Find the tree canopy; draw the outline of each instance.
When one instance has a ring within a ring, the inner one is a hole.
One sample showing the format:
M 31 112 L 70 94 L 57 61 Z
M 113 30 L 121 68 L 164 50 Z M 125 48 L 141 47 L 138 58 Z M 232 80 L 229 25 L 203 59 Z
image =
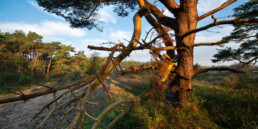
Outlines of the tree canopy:
M 68 21 L 71 25 L 73 27 L 85 27 L 89 29 L 95 28 L 99 30 L 103 29 L 98 25 L 99 21 L 98 22 L 99 17 L 98 10 L 104 7 L 105 6 L 113 5 L 114 6 L 114 10 L 112 10 L 118 14 L 118 16 L 123 16 L 123 17 L 128 15 L 130 9 L 133 10 L 137 7 L 137 1 L 135 0 L 60 0 L 37 0 L 40 6 L 44 7 L 46 11 L 50 12 L 62 17 Z

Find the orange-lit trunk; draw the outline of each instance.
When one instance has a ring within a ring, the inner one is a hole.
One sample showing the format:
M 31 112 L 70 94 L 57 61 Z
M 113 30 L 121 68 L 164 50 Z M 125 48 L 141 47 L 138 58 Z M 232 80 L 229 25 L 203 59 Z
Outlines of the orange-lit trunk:
M 184 102 L 191 97 L 192 91 L 192 85 L 193 65 L 193 46 L 195 38 L 195 34 L 192 34 L 186 37 L 182 37 L 182 35 L 191 30 L 196 29 L 198 13 L 197 15 L 197 0 L 184 0 L 182 7 L 182 11 L 179 12 L 175 14 L 175 16 L 178 22 L 178 29 L 176 33 L 176 43 L 178 48 L 178 63 L 176 68 L 177 80 L 177 84 L 179 87 L 179 100 L 181 103 Z

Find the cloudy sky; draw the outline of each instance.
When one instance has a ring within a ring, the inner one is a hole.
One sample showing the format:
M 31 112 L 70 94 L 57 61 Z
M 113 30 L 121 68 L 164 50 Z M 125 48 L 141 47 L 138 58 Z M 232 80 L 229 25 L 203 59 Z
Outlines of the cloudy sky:
M 44 9 L 39 6 L 35 0 L 0 0 L 0 28 L 1 32 L 13 32 L 16 30 L 22 30 L 27 33 L 30 31 L 32 31 L 44 36 L 43 41 L 44 42 L 60 41 L 61 42 L 68 45 L 70 44 L 78 50 L 84 50 L 86 55 L 89 56 L 93 51 L 88 50 L 87 47 L 89 45 L 95 45 L 97 46 L 104 42 L 122 42 L 125 44 L 129 43 L 125 40 L 130 40 L 133 29 L 133 24 L 132 19 L 134 12 L 130 13 L 128 17 L 123 18 L 116 15 L 113 11 L 113 7 L 105 7 L 99 11 L 100 13 L 100 17 L 99 21 L 101 22 L 100 26 L 104 28 L 103 32 L 93 29 L 92 30 L 72 28 L 70 27 L 68 22 L 67 22 L 62 18 L 44 11 Z M 223 36 L 227 35 L 232 31 L 233 27 L 229 25 L 224 25 L 226 26 L 221 26 L 212 28 L 207 31 L 197 33 L 196 38 L 196 43 L 205 42 L 215 42 L 220 40 Z M 202 65 L 208 66 L 213 65 L 227 65 L 233 63 L 225 63 L 213 64 L 210 60 L 215 52 L 216 54 L 216 49 L 221 47 L 196 47 L 194 55 L 194 63 L 198 63 Z M 200 15 L 217 7 L 224 3 L 224 2 L 228 0 L 199 0 L 198 5 L 198 11 L 199 15 Z M 224 17 L 233 14 L 232 9 L 245 2 L 248 0 L 239 0 L 220 12 L 216 13 L 215 16 L 220 20 L 224 20 L 223 16 Z M 150 61 L 150 56 L 147 51 L 138 51 L 132 53 L 130 57 L 126 60 L 146 61 Z M 141 38 L 144 38 L 146 33 L 151 27 L 143 17 L 142 19 L 142 27 L 143 29 Z M 200 22 L 197 27 L 200 27 L 213 22 L 213 20 L 209 17 Z M 169 11 L 165 10 L 164 14 L 168 16 L 173 16 Z M 106 52 L 100 52 L 102 56 L 106 56 L 109 54 Z M 225 46 L 238 46 L 232 43 L 231 43 Z M 162 5 L 158 3 L 158 7 L 162 8 Z

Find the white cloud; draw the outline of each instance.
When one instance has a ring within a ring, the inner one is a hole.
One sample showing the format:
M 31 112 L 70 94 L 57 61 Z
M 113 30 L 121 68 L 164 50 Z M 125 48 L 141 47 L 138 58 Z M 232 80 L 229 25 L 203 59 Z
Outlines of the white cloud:
M 129 40 L 131 39 L 132 33 L 131 31 L 126 31 L 118 30 L 114 32 L 112 32 L 110 33 L 110 37 L 112 40 L 113 41 L 117 41 L 118 40 L 123 41 L 124 39 Z
M 221 40 L 223 36 L 225 36 L 229 35 L 232 30 L 234 29 L 233 27 L 229 25 L 230 26 L 224 26 L 220 28 L 217 28 L 209 29 L 210 32 L 204 31 L 196 34 L 195 42 L 215 42 Z
M 42 21 L 42 22 L 35 24 L 24 23 L 8 22 L 0 22 L 0 30 L 9 32 L 13 32 L 16 30 L 22 30 L 26 33 L 28 33 L 30 31 L 35 32 L 46 37 L 82 37 L 86 35 L 86 32 L 80 29 L 72 28 L 67 24 L 62 22 L 46 21 Z
M 218 7 L 227 1 L 228 0 L 199 0 L 198 3 L 198 12 L 202 14 L 203 13 L 205 13 Z
M 99 16 L 98 21 L 103 22 L 109 22 L 114 24 L 117 23 L 117 19 L 112 15 L 109 14 L 103 9 L 99 11 Z
M 209 42 L 216 42 L 221 40 L 222 38 L 223 37 L 229 35 L 233 28 L 232 26 L 223 26 L 223 28 L 215 29 L 210 29 L 210 31 L 214 31 L 217 32 L 218 30 L 218 33 L 210 32 L 205 32 L 197 33 L 195 41 L 196 43 Z M 212 63 L 210 59 L 212 59 L 212 56 L 218 51 L 215 49 L 221 49 L 221 47 L 217 46 L 204 46 L 200 47 L 195 47 L 194 54 L 194 63 L 198 63 L 202 65 L 207 65 L 211 66 L 212 65 L 217 65 L 213 63 Z M 234 43 L 230 43 L 228 44 L 227 44 L 223 47 L 230 46 L 237 47 L 238 45 Z M 233 62 L 227 62 L 223 63 L 220 63 L 220 65 L 228 65 L 232 63 Z

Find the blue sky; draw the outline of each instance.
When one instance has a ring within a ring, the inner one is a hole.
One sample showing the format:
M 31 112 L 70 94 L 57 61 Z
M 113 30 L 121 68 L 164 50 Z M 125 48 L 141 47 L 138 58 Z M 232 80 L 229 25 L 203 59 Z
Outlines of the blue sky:
M 44 11 L 44 9 L 38 6 L 36 1 L 32 0 L 0 0 L 0 30 L 3 32 L 13 32 L 16 30 L 22 30 L 26 32 L 33 31 L 44 36 L 43 42 L 59 41 L 63 43 L 68 45 L 70 44 L 78 50 L 84 50 L 86 55 L 89 56 L 93 51 L 88 50 L 87 47 L 89 45 L 94 45 L 99 46 L 101 43 L 110 41 L 118 43 L 120 41 L 126 44 L 128 43 L 124 39 L 130 40 L 133 29 L 133 25 L 132 18 L 134 13 L 133 12 L 127 17 L 118 17 L 112 10 L 114 9 L 111 7 L 105 7 L 100 10 L 100 26 L 104 27 L 103 33 L 94 29 L 90 30 L 73 28 L 69 27 L 69 23 L 62 18 Z M 226 26 L 215 27 L 203 32 L 197 33 L 196 38 L 196 43 L 203 42 L 215 42 L 220 40 L 223 36 L 227 35 L 232 31 L 233 27 L 229 25 L 224 25 Z M 223 63 L 215 64 L 210 61 L 213 55 L 219 47 L 196 47 L 194 55 L 194 63 L 198 63 L 202 65 L 208 66 L 213 65 L 227 65 L 233 63 Z M 217 7 L 224 3 L 224 2 L 228 0 L 199 0 L 198 5 L 198 11 L 199 15 L 200 15 Z M 227 16 L 233 13 L 232 9 L 243 3 L 249 0 L 239 0 L 227 8 L 215 14 L 216 18 L 222 18 L 218 20 L 225 20 L 221 17 Z M 147 51 L 137 51 L 132 53 L 130 57 L 125 60 L 150 61 L 150 56 Z M 141 38 L 144 38 L 146 33 L 151 27 L 143 17 L 142 20 L 142 34 Z M 199 22 L 198 27 L 200 27 L 213 22 L 213 20 L 209 17 Z M 165 9 L 164 14 L 168 16 L 173 16 Z M 224 46 L 232 46 L 237 47 L 237 44 L 231 43 Z M 100 52 L 102 56 L 106 56 L 109 54 L 106 52 Z M 158 5 L 161 9 L 163 6 L 158 3 Z

